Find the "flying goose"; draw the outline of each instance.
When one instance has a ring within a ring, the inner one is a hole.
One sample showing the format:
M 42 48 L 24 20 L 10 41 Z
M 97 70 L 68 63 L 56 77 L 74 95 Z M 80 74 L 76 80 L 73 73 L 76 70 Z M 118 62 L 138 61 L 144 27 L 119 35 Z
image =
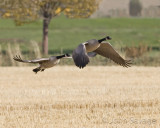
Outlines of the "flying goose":
M 13 59 L 16 61 L 27 63 L 31 63 L 36 64 L 34 63 L 39 63 L 39 66 L 37 68 L 33 69 L 33 72 L 37 73 L 39 71 L 43 71 L 47 68 L 50 68 L 54 66 L 59 63 L 61 58 L 70 58 L 70 55 L 68 54 L 63 54 L 65 55 L 56 56 L 52 56 L 48 58 L 43 58 L 31 60 L 22 60 L 21 57 L 16 55 Z
M 110 43 L 107 42 L 101 43 L 106 40 L 111 40 L 111 37 L 109 36 L 106 37 L 98 40 L 94 39 L 92 39 L 80 44 L 73 52 L 72 55 L 75 65 L 80 68 L 84 68 L 89 62 L 89 57 L 93 57 L 97 55 L 95 54 L 98 54 L 105 57 L 110 59 L 114 61 L 116 63 L 124 67 L 130 67 L 131 61 L 132 60 L 125 60 L 115 51 Z

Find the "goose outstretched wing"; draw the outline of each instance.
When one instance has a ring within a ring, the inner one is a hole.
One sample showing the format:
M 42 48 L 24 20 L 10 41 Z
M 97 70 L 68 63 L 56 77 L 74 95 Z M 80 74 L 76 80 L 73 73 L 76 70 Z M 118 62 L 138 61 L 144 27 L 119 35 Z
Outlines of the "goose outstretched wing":
M 125 67 L 130 67 L 130 65 L 131 63 L 132 65 L 131 60 L 124 60 L 113 48 L 111 44 L 107 42 L 108 43 L 103 43 L 100 45 L 101 46 L 97 48 L 94 52 L 95 52 L 100 55 L 108 58 L 112 60 L 116 63 Z
M 46 61 L 49 61 L 49 58 L 43 58 L 31 60 L 25 60 L 21 59 L 21 57 L 17 55 L 13 58 L 15 61 L 26 63 L 42 63 Z
M 80 44 L 73 52 L 72 55 L 74 62 L 77 67 L 82 68 L 86 66 L 89 62 L 89 58 L 86 52 L 86 50 L 85 43 Z

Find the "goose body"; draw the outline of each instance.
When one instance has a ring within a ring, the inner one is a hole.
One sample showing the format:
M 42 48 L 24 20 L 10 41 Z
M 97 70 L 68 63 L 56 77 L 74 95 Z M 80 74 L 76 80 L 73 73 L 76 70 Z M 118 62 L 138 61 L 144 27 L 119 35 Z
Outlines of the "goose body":
M 93 57 L 97 55 L 95 54 L 98 54 L 105 57 L 110 59 L 117 63 L 117 64 L 121 65 L 125 67 L 129 67 L 131 63 L 130 60 L 125 60 L 115 51 L 110 43 L 106 42 L 103 43 L 103 41 L 107 40 L 111 40 L 112 39 L 108 36 L 99 40 L 93 39 L 92 39 L 80 44 L 73 52 L 72 55 L 75 65 L 80 68 L 84 68 L 89 62 L 89 57 Z
M 58 59 L 54 56 L 50 57 L 48 61 L 44 61 L 42 64 L 41 62 L 40 66 L 43 70 L 44 69 L 50 68 L 56 65 L 60 62 L 60 59 Z
M 90 40 L 84 43 L 86 48 L 86 52 L 92 52 L 97 49 L 100 45 L 100 43 L 95 39 L 91 39 L 93 40 Z
M 48 68 L 50 68 L 56 65 L 60 62 L 60 59 L 65 58 L 70 58 L 70 55 L 68 54 L 63 54 L 65 55 L 56 56 L 52 56 L 48 58 L 43 58 L 31 60 L 22 60 L 20 56 L 15 56 L 13 59 L 16 61 L 26 63 L 31 63 L 35 64 L 38 63 L 39 65 L 37 68 L 33 69 L 33 72 L 37 73 L 39 71 L 43 71 Z

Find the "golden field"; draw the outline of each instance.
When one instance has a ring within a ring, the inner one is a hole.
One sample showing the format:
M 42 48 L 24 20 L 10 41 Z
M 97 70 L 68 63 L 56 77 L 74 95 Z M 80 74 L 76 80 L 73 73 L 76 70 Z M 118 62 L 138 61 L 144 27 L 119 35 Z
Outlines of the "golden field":
M 56 67 L 40 72 L 36 76 L 32 71 L 32 67 L 0 67 L 0 128 L 156 128 L 160 127 L 160 67 L 137 67 L 125 68 L 118 66 L 113 66 L 109 67 L 105 66 L 89 66 L 81 70 L 74 66 L 56 66 Z

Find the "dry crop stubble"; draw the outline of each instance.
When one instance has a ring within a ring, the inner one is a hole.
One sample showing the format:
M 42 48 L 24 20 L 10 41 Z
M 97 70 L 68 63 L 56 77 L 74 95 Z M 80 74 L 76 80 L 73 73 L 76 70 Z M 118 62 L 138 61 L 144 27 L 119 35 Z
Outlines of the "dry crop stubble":
M 109 67 L 105 66 L 89 66 L 80 71 L 77 67 L 69 66 L 57 66 L 41 73 L 41 72 L 36 75 L 32 72 L 32 67 L 1 67 L 0 70 L 0 128 L 8 128 L 12 127 L 21 128 L 56 128 L 54 127 L 69 128 L 73 127 L 76 128 L 105 128 L 124 127 L 122 128 L 143 127 L 148 128 L 153 127 L 157 128 L 160 124 L 160 120 L 159 117 L 160 113 L 159 109 L 160 105 L 160 74 L 159 76 L 160 67 L 137 67 L 125 68 L 118 66 L 113 66 Z

